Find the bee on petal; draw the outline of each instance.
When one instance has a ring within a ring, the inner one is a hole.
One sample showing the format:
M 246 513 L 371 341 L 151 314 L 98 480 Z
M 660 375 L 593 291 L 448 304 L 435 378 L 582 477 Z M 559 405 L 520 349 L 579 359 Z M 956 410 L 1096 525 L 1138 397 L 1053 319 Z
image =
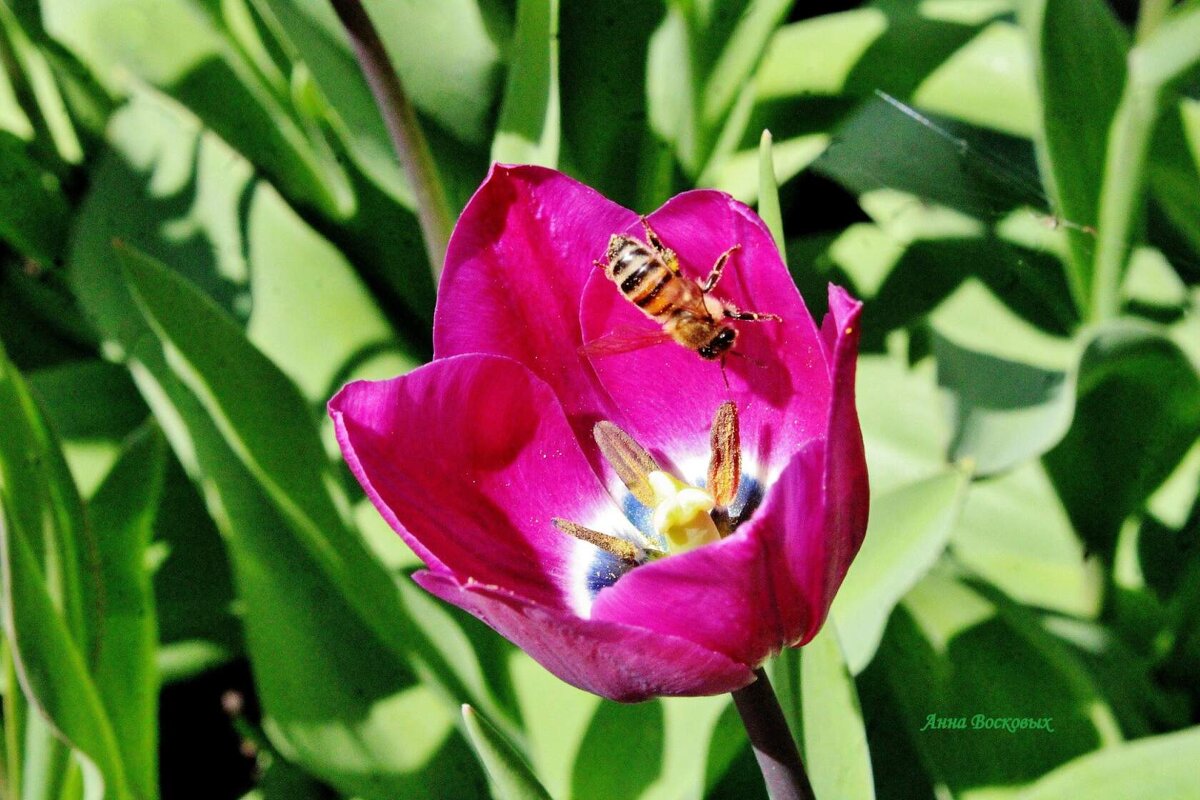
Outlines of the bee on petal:
M 723 360 L 733 347 L 738 335 L 736 321 L 782 321 L 779 316 L 769 313 L 744 311 L 710 294 L 717 284 L 731 256 L 741 246 L 735 245 L 719 255 L 704 282 L 694 281 L 681 271 L 675 251 L 667 248 L 643 216 L 645 242 L 627 234 L 613 234 L 608 244 L 605 261 L 593 262 L 617 285 L 623 296 L 662 327 L 657 332 L 631 334 L 618 330 L 590 343 L 583 348 L 590 355 L 613 355 L 671 340 L 709 360 Z

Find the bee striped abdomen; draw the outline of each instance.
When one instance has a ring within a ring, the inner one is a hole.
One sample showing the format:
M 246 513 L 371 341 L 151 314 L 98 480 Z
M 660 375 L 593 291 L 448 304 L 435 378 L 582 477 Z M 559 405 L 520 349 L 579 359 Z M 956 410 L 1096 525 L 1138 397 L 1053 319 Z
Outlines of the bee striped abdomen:
M 660 273 L 657 280 L 651 286 L 651 280 L 643 281 L 642 290 L 637 295 L 629 294 L 629 298 L 640 308 L 649 315 L 656 317 L 670 309 L 673 304 L 671 298 L 668 294 L 664 294 L 664 290 L 676 276 L 665 268 L 660 268 Z

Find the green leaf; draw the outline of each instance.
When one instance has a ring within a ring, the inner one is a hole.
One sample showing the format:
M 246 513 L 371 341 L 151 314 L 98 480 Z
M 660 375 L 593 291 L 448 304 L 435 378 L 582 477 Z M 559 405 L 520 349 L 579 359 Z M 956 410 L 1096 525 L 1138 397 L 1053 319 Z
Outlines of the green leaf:
M 97 598 L 95 587 L 84 588 L 78 572 L 96 553 L 79 554 L 87 545 L 78 497 L 56 444 L 19 374 L 0 348 L 0 417 L 5 428 L 0 444 L 0 578 L 5 609 L 4 629 L 24 695 L 49 726 L 30 725 L 25 729 L 27 753 L 40 746 L 45 760 L 25 767 L 26 790 L 38 784 L 61 787 L 67 764 L 50 732 L 75 749 L 84 768 L 88 798 L 98 798 L 107 790 L 114 799 L 131 797 L 117 743 L 86 661 L 95 657 Z
M 106 271 L 113 236 L 170 263 L 228 311 L 247 323 L 248 337 L 291 377 L 314 405 L 325 401 L 343 371 L 368 355 L 399 350 L 395 334 L 345 258 L 334 246 L 305 223 L 268 183 L 253 178 L 253 167 L 173 102 L 153 92 L 140 91 L 111 119 L 108 135 L 112 148 L 92 173 L 90 189 L 77 218 L 69 259 L 71 284 L 110 347 L 120 347 L 118 333 L 128 312 L 111 281 L 120 277 Z
M 498 93 L 501 43 L 512 23 L 490 1 L 452 0 L 438 4 L 379 2 L 365 3 L 426 133 L 452 206 L 458 209 L 472 193 L 487 166 L 488 127 Z M 357 216 L 383 213 L 391 226 L 400 206 L 412 210 L 414 200 L 373 97 L 351 51 L 350 42 L 329 3 L 322 0 L 253 0 L 253 5 L 280 48 L 292 58 L 292 70 L 303 69 L 320 100 L 307 113 L 318 114 L 308 122 L 315 127 L 329 126 L 336 138 L 335 151 L 344 151 L 357 169 L 352 171 L 358 202 L 356 219 L 350 221 L 358 235 L 387 241 L 387 234 L 358 221 Z M 386 269 L 395 269 L 395 252 L 380 257 Z M 354 172 L 359 170 L 366 180 L 356 180 Z
M 913 104 L 928 111 L 1017 136 L 1032 138 L 1038 125 L 1037 89 L 1028 54 L 1028 42 L 1020 28 L 1008 22 L 997 21 L 986 27 L 926 76 L 912 97 Z
M 1200 253 L 1200 215 L 1195 214 L 1196 198 L 1200 196 L 1200 101 L 1185 98 L 1180 100 L 1177 109 L 1164 114 L 1157 127 L 1147 167 L 1147 176 L 1149 188 L 1167 223 L 1186 243 L 1192 253 Z
M 892 618 L 872 670 L 881 671 L 903 716 L 903 724 L 934 783 L 943 783 L 957 796 L 987 796 L 985 792 L 1034 780 L 1049 770 L 1091 750 L 1114 744 L 1120 737 L 1112 712 L 1078 659 L 1059 641 L 1045 631 L 1031 614 L 1007 602 L 1000 593 L 966 585 L 950 576 L 934 573 L 913 588 Z M 1001 727 L 986 727 L 984 720 L 1013 718 L 1047 721 L 1051 728 L 1008 731 Z M 956 720 L 961 727 L 938 727 L 937 720 Z
M 932 360 L 927 360 L 911 368 L 898 357 L 863 354 L 859 359 L 856 381 L 859 387 L 857 403 L 864 440 L 873 494 L 881 495 L 944 470 L 946 429 L 940 410 Z
M 199 493 L 176 458 L 172 457 L 167 465 L 151 554 L 162 562 L 155 566 L 153 577 L 159 641 L 158 667 L 161 681 L 165 684 L 190 678 L 205 670 L 227 662 L 244 653 L 241 621 L 235 616 L 236 604 L 230 561 L 216 524 L 210 516 Z
M 1089 0 L 1035 0 L 1024 5 L 1022 21 L 1032 37 L 1037 79 L 1041 97 L 1040 135 L 1037 140 L 1047 183 L 1051 186 L 1058 214 L 1076 225 L 1096 229 L 1100 214 L 1100 176 L 1105 175 L 1109 132 L 1125 80 L 1126 34 L 1106 3 Z M 1093 280 L 1091 260 L 1095 242 L 1084 231 L 1072 228 L 1068 233 L 1071 249 L 1071 283 L 1079 306 L 1086 309 Z
M 780 253 L 786 255 L 786 241 L 784 235 L 779 203 L 778 188 L 772 150 L 772 138 L 769 131 L 763 130 L 759 147 L 759 173 L 758 212 L 770 231 Z
M 956 559 L 973 572 L 983 577 L 1019 602 L 1079 617 L 1095 617 L 1100 611 L 1103 586 L 1100 563 L 1086 559 L 1083 545 L 1074 531 L 1068 516 L 1041 464 L 1033 461 L 1003 475 L 973 484 L 950 543 Z
M 165 463 L 165 442 L 156 428 L 147 426 L 131 437 L 122 454 L 89 503 L 89 515 L 99 547 L 104 612 L 94 674 L 96 685 L 111 722 L 132 794 L 146 800 L 156 797 L 158 784 L 157 741 L 158 678 L 156 662 L 157 636 L 154 597 L 146 556 L 161 493 Z
M 800 662 L 801 672 L 800 683 L 803 713 L 805 763 L 817 798 L 873 799 L 875 795 L 870 754 L 855 682 L 847 667 L 839 641 L 835 623 L 829 619 L 815 638 L 802 648 Z
M 1019 800 L 1049 800 L 1066 797 L 1086 797 L 1090 800 L 1114 800 L 1131 797 L 1152 797 L 1164 800 L 1187 800 L 1195 794 L 1195 765 L 1200 757 L 1200 729 L 1192 728 L 1186 730 L 1147 738 L 1080 757 L 1043 777 L 1027 790 L 1018 795 Z
M 558 32 L 559 0 L 519 0 L 512 62 L 510 66 L 497 132 L 492 144 L 491 157 L 494 162 L 513 163 L 532 163 L 552 167 L 557 166 L 561 133 L 561 113 L 559 99 Z
M 462 716 L 471 742 L 480 761 L 486 769 L 496 790 L 497 800 L 549 800 L 550 796 L 542 786 L 529 766 L 489 721 L 469 705 L 463 704 Z
M 272 723 L 268 728 L 283 751 L 325 780 L 362 797 L 415 796 L 439 784 L 468 795 L 482 778 L 461 764 L 469 755 L 462 739 L 455 736 L 447 699 L 458 696 L 491 701 L 460 682 L 460 664 L 451 665 L 411 619 L 387 573 L 343 523 L 324 475 L 324 460 L 313 422 L 296 390 L 206 298 L 158 263 L 125 248 L 120 255 L 150 326 L 137 335 L 130 368 L 178 454 L 201 485 L 229 545 L 240 599 L 246 604 L 246 636 L 257 685 Z M 427 685 L 409 686 L 408 662 L 419 670 Z M 272 396 L 245 390 L 251 386 L 272 387 Z M 284 492 L 300 490 L 313 492 L 300 498 Z M 272 475 L 262 475 L 263 464 L 271 464 Z M 289 456 L 276 448 L 287 440 Z
M 18 252 L 44 267 L 53 266 L 60 258 L 69 223 L 70 209 L 56 177 L 30 157 L 23 142 L 9 133 L 0 131 L 0 238 Z
M 663 5 L 634 0 L 610 0 L 601 6 L 584 3 L 560 3 L 560 52 L 559 65 L 562 118 L 562 163 L 571 165 L 573 174 L 611 199 L 627 207 L 648 211 L 659 203 L 639 197 L 639 186 L 652 182 L 662 147 L 647 128 L 647 57 L 650 37 L 666 13 Z M 612 30 L 620 29 L 622 46 L 612 47 Z
M 999 473 L 1041 455 L 1055 445 L 1068 430 L 1072 414 L 1073 383 L 1066 372 L 1046 369 L 1017 361 L 1010 361 L 960 346 L 951 339 L 935 334 L 933 342 L 939 382 L 951 394 L 954 435 L 949 445 L 949 458 L 955 461 L 968 459 L 981 477 Z
M 1160 328 L 1130 320 L 1119 320 L 1093 330 L 1081 360 L 1075 416 L 1066 437 L 1044 457 L 1047 469 L 1075 527 L 1090 549 L 1108 560 L 1112 557 L 1118 532 L 1126 517 L 1140 507 L 1174 470 L 1200 433 L 1200 378 L 1191 362 Z
M 352 213 L 354 201 L 347 177 L 320 136 L 311 136 L 293 111 L 262 80 L 203 9 L 182 0 L 106 0 L 81 5 L 71 0 L 48 0 L 41 7 L 47 33 L 67 46 L 92 69 L 98 80 L 115 92 L 131 92 L 138 78 L 176 98 L 279 185 L 283 193 L 317 209 L 330 218 L 341 219 Z M 172 31 L 171 37 L 148 35 L 148 31 Z
M 866 538 L 834 600 L 831 611 L 850 670 L 855 674 L 861 672 L 874 656 L 893 608 L 933 565 L 945 548 L 961 510 L 968 483 L 968 474 L 963 470 L 949 469 L 933 477 L 873 497 Z
M 643 703 L 624 705 L 602 700 L 593 714 L 574 760 L 570 796 L 576 800 L 600 800 L 616 796 L 645 797 L 651 787 L 661 778 L 667 758 L 666 747 L 665 703 L 661 700 L 655 699 Z M 699 731 L 693 728 L 692 734 L 695 740 Z M 674 785 L 684 785 L 681 780 Z M 700 745 L 693 740 L 693 746 Z

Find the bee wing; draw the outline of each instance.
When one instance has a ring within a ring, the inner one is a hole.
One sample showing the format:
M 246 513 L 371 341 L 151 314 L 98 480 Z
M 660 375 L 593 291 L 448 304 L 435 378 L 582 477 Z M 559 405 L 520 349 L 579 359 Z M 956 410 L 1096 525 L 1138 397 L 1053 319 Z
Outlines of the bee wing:
M 630 352 L 668 342 L 673 340 L 671 334 L 661 328 L 650 330 L 643 327 L 627 326 L 610 332 L 579 347 L 579 351 L 589 357 L 607 357 Z

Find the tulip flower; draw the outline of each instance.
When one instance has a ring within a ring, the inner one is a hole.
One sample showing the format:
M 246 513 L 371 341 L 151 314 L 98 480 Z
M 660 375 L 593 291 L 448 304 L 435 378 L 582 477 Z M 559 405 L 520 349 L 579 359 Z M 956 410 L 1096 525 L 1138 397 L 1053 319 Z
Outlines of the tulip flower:
M 865 532 L 868 501 L 867 474 L 853 397 L 860 304 L 831 286 L 828 312 L 819 328 L 809 314 L 766 227 L 753 211 L 722 192 L 701 190 L 678 195 L 645 219 L 562 174 L 541 167 L 497 165 L 467 205 L 450 239 L 434 323 L 434 361 L 398 378 L 350 383 L 328 405 L 344 457 L 375 507 L 428 567 L 412 576 L 425 590 L 478 616 L 567 683 L 615 700 L 634 701 L 657 695 L 709 695 L 747 687 L 765 658 L 815 636 Z M 661 331 L 604 272 L 604 260 L 614 233 L 647 240 L 647 226 L 676 256 L 681 275 L 700 283 L 721 254 L 734 248 L 711 296 L 734 307 L 777 315 L 778 320 L 734 322 L 739 336 L 725 359 L 708 359 L 672 340 L 618 353 L 593 343 Z

